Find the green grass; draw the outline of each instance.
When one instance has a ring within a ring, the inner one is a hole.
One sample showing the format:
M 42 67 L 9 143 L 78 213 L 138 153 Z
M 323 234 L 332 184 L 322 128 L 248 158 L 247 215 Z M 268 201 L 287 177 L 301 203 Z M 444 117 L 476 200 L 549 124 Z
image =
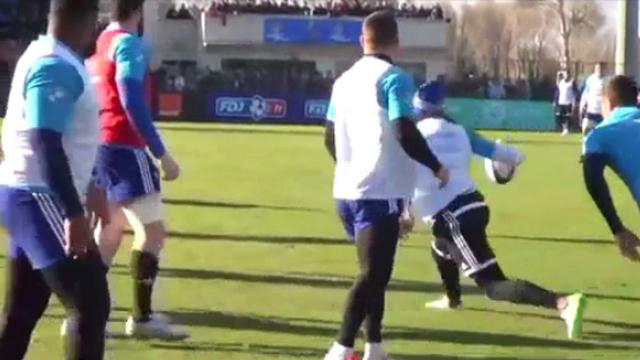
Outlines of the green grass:
M 109 340 L 108 359 L 128 360 L 183 359 L 321 359 L 337 329 L 343 302 L 356 268 L 354 249 L 344 237 L 331 200 L 332 165 L 323 149 L 321 129 L 310 127 L 289 127 L 167 124 L 163 132 L 184 169 L 183 180 L 166 186 L 168 217 L 173 233 L 163 258 L 164 270 L 155 303 L 193 331 L 193 338 L 184 342 Z M 440 313 L 423 310 L 424 301 L 440 296 L 437 275 L 429 254 L 427 231 L 423 227 L 400 247 L 392 288 L 388 295 L 386 329 L 390 349 L 397 359 L 635 359 L 640 351 L 640 288 L 638 284 L 638 266 L 620 258 L 607 230 L 583 188 L 578 160 L 581 146 L 578 136 L 562 138 L 555 134 L 512 133 L 512 137 L 530 157 L 513 183 L 507 186 L 491 185 L 480 170 L 480 161 L 474 163 L 474 173 L 492 208 L 491 239 L 502 265 L 510 276 L 528 279 L 550 288 L 565 291 L 581 290 L 591 294 L 585 327 L 586 340 L 578 342 L 565 341 L 565 328 L 553 312 L 533 308 L 490 302 L 477 292 L 466 279 L 466 310 L 456 313 Z M 28 360 L 61 359 L 58 329 L 61 318 L 60 308 L 55 300 L 37 330 Z M 115 303 L 110 328 L 121 331 L 131 300 L 130 281 L 126 269 L 128 249 L 123 249 L 110 276 Z M 638 209 L 618 180 L 613 186 L 617 203 L 628 224 L 638 231 Z M 493 138 L 505 133 L 488 133 Z

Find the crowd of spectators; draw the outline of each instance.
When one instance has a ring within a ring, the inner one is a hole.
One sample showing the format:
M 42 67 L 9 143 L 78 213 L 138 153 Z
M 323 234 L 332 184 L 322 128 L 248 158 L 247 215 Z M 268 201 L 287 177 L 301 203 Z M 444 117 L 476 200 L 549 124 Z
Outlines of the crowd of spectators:
M 295 66 L 288 67 L 284 69 L 275 71 L 257 66 L 229 68 L 222 71 L 215 71 L 208 67 L 206 68 L 197 67 L 192 63 L 164 65 L 158 71 L 160 90 L 173 92 L 195 91 L 199 93 L 205 93 L 213 91 L 244 93 L 248 92 L 274 94 L 278 95 L 294 93 L 314 97 L 328 97 L 334 81 L 334 74 L 330 71 L 323 73 L 314 68 Z
M 242 67 L 230 67 L 218 72 L 208 67 L 198 67 L 193 63 L 183 63 L 179 64 L 165 64 L 154 74 L 160 91 L 167 92 L 181 92 L 184 96 L 185 112 L 184 116 L 191 118 L 202 118 L 205 107 L 206 95 L 212 92 L 221 92 L 243 96 L 258 94 L 265 96 L 279 96 L 283 97 L 293 94 L 313 98 L 328 98 L 334 81 L 334 74 L 330 71 L 323 73 L 312 67 L 294 65 L 278 70 L 258 66 Z
M 364 17 L 375 11 L 385 9 L 394 10 L 399 17 L 416 18 L 435 20 L 446 20 L 442 6 L 438 4 L 430 5 L 421 4 L 417 5 L 413 2 L 406 1 L 400 4 L 394 5 L 386 0 L 379 0 L 375 2 L 356 0 L 342 0 L 334 1 L 328 0 L 323 2 L 283 0 L 215 0 L 204 10 L 211 16 L 219 16 L 245 14 L 286 15 L 311 16 L 343 16 Z M 184 3 L 169 10 L 167 14 L 167 19 L 193 19 L 193 11 Z
M 193 14 L 191 9 L 187 7 L 187 5 L 183 3 L 179 6 L 175 6 L 171 8 L 170 9 L 167 13 L 166 16 L 167 19 L 176 20 L 189 20 L 194 18 Z

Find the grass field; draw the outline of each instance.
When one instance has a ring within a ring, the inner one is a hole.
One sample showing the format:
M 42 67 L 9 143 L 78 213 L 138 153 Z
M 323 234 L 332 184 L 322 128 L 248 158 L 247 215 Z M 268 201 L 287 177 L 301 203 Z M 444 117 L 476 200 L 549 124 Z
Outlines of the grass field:
M 319 127 L 284 127 L 174 124 L 164 125 L 164 133 L 183 166 L 184 179 L 165 188 L 172 234 L 163 260 L 164 268 L 155 303 L 193 331 L 193 338 L 184 342 L 109 340 L 108 359 L 129 360 L 230 359 L 320 359 L 336 333 L 342 305 L 356 267 L 353 247 L 344 237 L 331 200 L 332 165 L 324 151 Z M 455 313 L 440 313 L 423 310 L 424 302 L 441 294 L 429 251 L 427 230 L 422 228 L 400 247 L 387 307 L 386 334 L 392 354 L 398 359 L 640 359 L 640 307 L 639 265 L 628 263 L 619 256 L 606 228 L 584 190 L 579 163 L 580 139 L 576 136 L 562 138 L 555 134 L 511 133 L 530 158 L 514 182 L 507 186 L 491 185 L 480 170 L 479 160 L 474 166 L 479 188 L 484 192 L 492 208 L 491 239 L 503 267 L 511 276 L 529 279 L 556 290 L 582 290 L 590 294 L 584 342 L 565 341 L 565 328 L 553 312 L 488 301 L 465 279 L 465 311 Z M 54 300 L 35 335 L 28 360 L 61 359 L 59 332 L 62 311 Z M 121 332 L 131 300 L 126 248 L 120 255 L 110 277 L 115 304 L 110 327 Z M 619 182 L 614 183 L 615 199 L 629 225 L 640 231 L 638 209 Z M 502 137 L 506 133 L 487 133 L 491 137 Z

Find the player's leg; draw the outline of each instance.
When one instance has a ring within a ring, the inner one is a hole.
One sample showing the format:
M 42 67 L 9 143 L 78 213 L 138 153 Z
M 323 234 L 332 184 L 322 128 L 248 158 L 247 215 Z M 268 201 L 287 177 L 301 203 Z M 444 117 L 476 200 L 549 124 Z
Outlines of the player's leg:
M 109 202 L 109 210 L 110 220 L 108 224 L 98 224 L 95 233 L 96 242 L 98 246 L 101 256 L 105 265 L 110 266 L 120 247 L 128 224 L 121 205 L 114 202 Z
M 588 135 L 592 129 L 596 127 L 602 120 L 602 116 L 599 114 L 587 113 L 585 118 L 583 119 L 582 128 L 582 132 L 584 136 Z
M 488 242 L 486 234 L 486 227 L 489 221 L 489 210 L 486 206 L 470 210 L 457 216 L 451 213 L 445 213 L 443 217 L 451 230 L 451 237 L 460 255 L 457 256 L 465 274 L 473 279 L 485 292 L 490 299 L 500 301 L 507 301 L 522 304 L 526 304 L 551 308 L 556 308 L 559 295 L 541 288 L 528 282 L 519 280 L 510 280 L 505 276 L 497 262 L 494 252 Z
M 22 248 L 28 242 L 35 242 L 40 235 L 45 240 L 49 240 L 52 244 L 43 251 L 43 255 L 51 255 L 53 260 L 57 257 L 64 257 L 64 253 L 48 222 L 44 221 L 43 216 L 32 195 L 28 192 L 0 186 L 0 218 L 9 235 L 9 244 L 6 274 L 6 282 L 5 299 L 0 330 L 0 359 L 15 360 L 23 358 L 28 348 L 33 330 L 47 307 L 50 295 L 50 291 L 40 274 L 32 265 Z
M 571 113 L 571 106 L 569 105 L 561 105 L 560 107 L 561 117 L 562 135 L 564 136 L 569 134 L 569 130 Z
M 525 280 L 513 280 L 506 277 L 496 260 L 495 255 L 489 244 L 485 230 L 489 220 L 489 211 L 488 207 L 481 207 L 467 212 L 456 217 L 451 214 L 444 215 L 452 230 L 452 236 L 462 256 L 465 274 L 473 279 L 485 292 L 488 298 L 494 300 L 541 307 L 558 310 L 564 318 L 569 316 L 571 320 L 566 320 L 569 328 L 569 338 L 580 336 L 584 301 L 582 295 L 576 295 L 572 297 L 564 296 Z
M 385 292 L 391 277 L 399 233 L 399 207 L 385 201 L 375 202 L 365 202 L 350 205 L 351 209 L 345 210 L 345 206 L 341 206 L 341 216 L 347 230 L 355 231 L 355 235 L 360 272 L 350 291 L 344 308 L 343 319 L 337 342 L 324 358 L 328 360 L 339 359 L 347 359 L 352 352 L 358 332 L 364 321 L 367 339 L 365 359 L 377 359 L 386 356 L 382 347 L 382 337 L 381 330 L 385 304 Z
M 554 112 L 556 125 L 556 130 L 562 130 L 563 116 L 562 111 L 562 107 L 561 105 L 557 105 L 555 108 L 555 114 Z
M 124 213 L 134 233 L 134 241 L 131 255 L 130 266 L 133 283 L 134 304 L 132 317 L 127 322 L 127 334 L 131 336 L 148 337 L 156 337 L 178 339 L 189 337 L 188 331 L 181 327 L 171 325 L 166 317 L 159 314 L 154 313 L 152 305 L 153 290 L 159 271 L 159 257 L 165 242 L 167 234 L 164 219 L 161 193 L 157 192 L 143 197 L 124 207 Z
M 449 241 L 443 238 L 436 238 L 431 244 L 431 253 L 436 265 L 442 281 L 445 292 L 445 296 L 441 299 L 425 303 L 426 308 L 439 309 L 457 309 L 462 305 L 459 266 L 451 254 L 448 245 Z
M 27 323 L 24 317 L 8 317 L 13 319 L 22 320 L 26 326 L 34 326 L 47 305 L 41 301 L 44 296 L 48 301 L 49 293 L 42 289 L 43 282 L 56 295 L 65 308 L 68 317 L 77 325 L 82 333 L 82 337 L 72 336 L 68 337 L 68 359 L 102 359 L 104 348 L 104 332 L 109 310 L 105 268 L 96 251 L 95 258 L 96 268 L 101 271 L 94 271 L 90 268 L 72 266 L 75 262 L 66 255 L 64 242 L 63 211 L 53 196 L 48 194 L 35 193 L 19 190 L 10 190 L 9 201 L 2 201 L 1 212 L 12 240 L 28 260 L 31 267 L 39 272 L 38 278 L 21 263 L 14 264 L 21 275 L 11 287 L 30 286 L 36 285 L 34 302 Z M 8 327 L 13 328 L 10 322 Z M 28 285 L 22 283 L 26 281 Z
M 103 359 L 105 348 L 105 331 L 110 311 L 110 300 L 106 276 L 107 270 L 99 254 L 95 252 L 82 259 L 76 259 L 66 258 L 48 267 L 41 270 L 42 276 L 51 290 L 66 310 L 68 325 L 66 337 L 66 346 L 67 358 L 82 360 L 99 360 Z
M 37 270 L 34 270 L 24 254 L 20 254 L 16 257 L 10 256 L 7 262 L 5 299 L 0 330 L 0 358 L 8 360 L 19 360 L 24 358 L 28 348 L 34 328 L 48 306 L 50 295 L 50 290 Z

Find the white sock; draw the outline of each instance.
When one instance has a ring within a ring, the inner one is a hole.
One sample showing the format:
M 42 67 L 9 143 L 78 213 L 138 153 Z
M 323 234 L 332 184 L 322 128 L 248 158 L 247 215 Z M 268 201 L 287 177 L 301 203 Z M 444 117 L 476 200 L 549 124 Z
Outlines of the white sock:
M 353 353 L 353 348 L 349 348 L 338 343 L 339 342 L 334 342 L 329 352 L 332 356 L 340 356 L 344 358 L 350 357 Z
M 382 343 L 366 343 L 365 346 L 365 352 L 364 359 L 374 359 L 381 356 L 385 354 Z

